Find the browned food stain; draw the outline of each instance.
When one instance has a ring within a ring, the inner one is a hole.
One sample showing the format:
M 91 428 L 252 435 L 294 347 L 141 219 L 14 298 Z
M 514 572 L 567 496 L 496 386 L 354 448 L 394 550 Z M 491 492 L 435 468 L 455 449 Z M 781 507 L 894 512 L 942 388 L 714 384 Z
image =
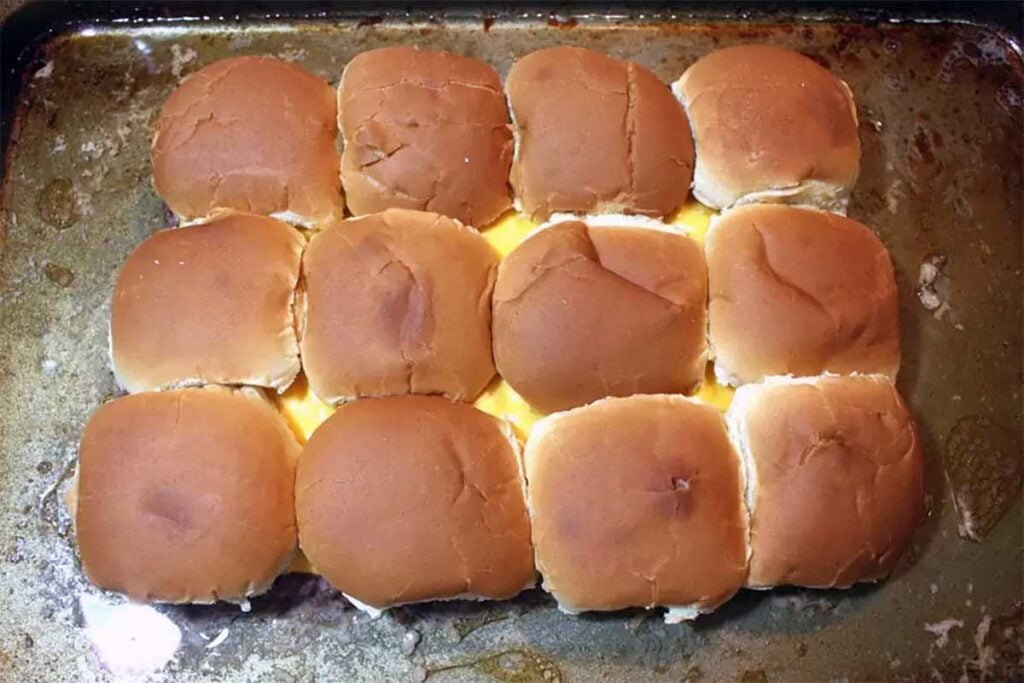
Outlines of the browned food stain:
M 373 15 L 361 18 L 356 24 L 357 28 L 367 27 L 370 26 L 374 26 L 383 22 L 383 17 L 378 15 Z
M 974 415 L 960 419 L 949 432 L 945 442 L 944 467 L 952 491 L 954 503 L 961 520 L 960 535 L 978 542 L 982 540 L 1009 509 L 1021 487 L 1024 467 L 1019 450 L 1014 447 L 1014 439 L 1008 430 L 981 415 Z
M 562 16 L 551 14 L 547 20 L 547 25 L 551 27 L 566 30 L 575 28 L 578 24 L 577 20 L 571 16 L 564 18 Z
M 494 24 L 497 18 L 494 15 L 486 14 L 483 17 L 483 30 L 488 33 Z
M 459 636 L 460 641 L 464 639 L 477 630 L 491 624 L 507 620 L 511 615 L 501 612 L 488 612 L 473 618 L 461 619 L 454 623 L 454 627 Z
M 473 660 L 436 667 L 427 669 L 426 679 L 444 672 L 469 669 L 484 674 L 504 683 L 559 683 L 564 680 L 562 672 L 556 662 L 545 655 L 529 649 L 510 649 Z
M 44 267 L 44 274 L 50 281 L 61 287 L 68 287 L 74 279 L 74 273 L 69 269 L 57 263 L 47 263 Z
M 769 680 L 766 673 L 763 669 L 758 669 L 756 670 L 746 670 L 741 673 L 737 680 L 741 683 L 767 683 Z
M 78 210 L 77 202 L 72 182 L 66 178 L 58 178 L 51 181 L 38 196 L 36 206 L 40 218 L 48 224 L 60 230 L 67 229 L 76 223 L 81 217 Z

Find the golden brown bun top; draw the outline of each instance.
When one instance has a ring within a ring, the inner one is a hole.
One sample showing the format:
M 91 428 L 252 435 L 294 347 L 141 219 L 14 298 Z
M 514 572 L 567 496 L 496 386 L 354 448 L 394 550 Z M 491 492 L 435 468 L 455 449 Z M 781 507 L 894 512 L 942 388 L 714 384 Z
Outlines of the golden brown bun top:
M 710 342 L 717 365 L 739 383 L 754 382 L 771 375 L 788 374 L 807 376 L 823 373 L 882 373 L 894 378 L 900 363 L 898 300 L 893 267 L 886 248 L 870 229 L 855 221 L 821 211 L 777 205 L 749 205 L 729 211 L 713 222 L 706 244 L 710 287 Z
M 546 588 L 570 611 L 622 609 L 631 606 L 683 606 L 709 609 L 727 600 L 741 585 L 745 575 L 747 530 L 739 459 L 728 439 L 723 419 L 716 409 L 676 396 L 659 395 L 609 399 L 546 418 L 533 428 L 525 456 L 537 564 Z
M 287 564 L 295 550 L 294 469 L 299 447 L 280 415 L 252 389 L 242 394 L 217 387 L 138 394 L 117 399 L 101 407 L 86 425 L 80 444 L 77 505 L 75 525 L 79 551 L 86 575 L 96 585 L 142 601 L 211 602 L 218 599 L 239 600 L 265 589 Z
M 305 328 L 301 343 L 303 365 L 313 391 L 324 400 L 335 402 L 357 396 L 375 396 L 414 393 L 441 393 L 459 400 L 473 400 L 494 376 L 490 328 L 490 300 L 499 257 L 478 232 L 438 214 L 392 209 L 385 212 L 345 221 L 316 235 L 305 252 L 303 264 L 307 307 Z
M 700 59 L 685 72 L 675 86 L 685 105 L 693 128 L 697 155 L 694 193 L 700 201 L 714 208 L 726 208 L 750 193 L 791 188 L 813 180 L 828 186 L 821 191 L 850 189 L 858 176 L 860 151 L 855 103 L 845 83 L 809 58 L 785 48 L 768 45 L 745 45 L 720 49 Z M 799 194 L 802 202 L 817 202 L 811 194 Z
M 606 396 L 690 391 L 700 384 L 706 363 L 706 268 L 703 254 L 697 243 L 681 233 L 626 224 L 591 227 L 580 221 L 566 221 L 540 230 L 527 239 L 501 263 L 495 288 L 493 330 L 495 363 L 503 378 L 534 407 L 545 412 L 578 406 Z
M 517 61 L 509 72 L 506 88 L 517 130 L 518 146 L 510 180 L 526 214 L 541 221 L 556 212 L 593 213 L 633 213 L 658 217 L 668 215 L 687 200 L 693 169 L 693 147 L 687 115 L 666 86 L 643 66 L 582 48 L 558 47 L 535 51 Z
M 302 549 L 316 568 L 338 589 L 370 606 L 381 608 L 404 603 L 460 596 L 502 599 L 515 595 L 534 580 L 529 521 L 523 496 L 523 484 L 516 454 L 505 430 L 496 419 L 467 405 L 436 397 L 405 396 L 380 399 L 361 399 L 341 406 L 312 436 L 303 453 L 297 475 L 297 511 Z
M 246 384 L 285 389 L 300 370 L 293 306 L 294 292 L 298 280 L 304 239 L 298 231 L 279 221 L 256 215 L 220 212 L 208 223 L 154 233 L 135 249 L 123 265 L 114 291 L 111 318 L 112 361 L 119 383 L 131 392 L 195 384 Z
M 152 146 L 154 187 L 174 212 L 186 219 L 202 218 L 216 208 L 230 208 L 261 214 L 288 213 L 290 221 L 316 228 L 342 217 L 343 205 L 338 174 L 334 93 L 329 84 L 298 66 L 274 58 L 249 56 L 220 60 L 190 75 L 168 98 L 157 121 Z
M 448 53 L 393 46 L 359 53 L 347 66 L 338 89 L 339 126 L 346 141 L 341 171 L 350 210 L 357 216 L 395 207 L 440 213 L 477 227 L 489 224 L 511 206 L 508 178 L 513 149 L 508 111 L 499 76 L 493 68 L 482 61 Z
M 921 449 L 912 417 L 889 379 L 879 376 L 829 377 L 766 385 L 749 385 L 740 389 L 730 409 L 730 421 L 753 462 L 756 479 L 752 526 L 752 553 L 749 585 L 761 587 L 789 584 L 817 587 L 844 587 L 858 581 L 875 580 L 887 576 L 910 541 L 923 512 L 923 470 Z

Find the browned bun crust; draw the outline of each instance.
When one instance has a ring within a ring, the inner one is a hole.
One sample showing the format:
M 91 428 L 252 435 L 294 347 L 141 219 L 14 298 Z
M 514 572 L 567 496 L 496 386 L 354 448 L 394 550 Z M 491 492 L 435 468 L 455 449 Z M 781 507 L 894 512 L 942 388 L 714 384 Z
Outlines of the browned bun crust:
M 392 208 L 382 213 L 349 220 L 319 233 L 312 239 L 303 259 L 307 312 L 301 348 L 303 366 L 314 393 L 332 403 L 359 396 L 377 396 L 411 393 L 440 393 L 459 400 L 473 400 L 495 375 L 491 351 L 490 306 L 498 256 L 478 232 L 440 215 Z
M 923 468 L 920 444 L 912 417 L 888 377 L 876 376 L 831 376 L 745 386 L 738 391 L 729 413 L 730 427 L 747 460 L 752 479 L 751 566 L 748 584 L 756 588 L 788 584 L 815 587 L 845 587 L 859 581 L 873 581 L 887 576 L 910 541 L 923 513 Z
M 706 612 L 727 600 L 743 583 L 746 567 L 747 520 L 743 504 L 740 461 L 728 438 L 723 419 L 716 409 L 679 396 L 656 395 L 609 399 L 546 418 L 536 425 L 527 444 L 525 459 L 536 562 L 546 587 L 567 611 L 612 610 L 633 606 L 671 606 Z
M 713 222 L 706 243 L 709 273 L 711 350 L 719 377 L 735 384 L 758 381 L 767 376 L 785 374 L 808 376 L 824 373 L 882 373 L 894 379 L 900 364 L 898 301 L 893 267 L 886 248 L 870 229 L 855 221 L 821 211 L 777 205 L 750 205 L 729 211 Z
M 701 248 L 684 234 L 634 225 L 588 227 L 584 222 L 570 221 L 544 228 L 527 239 L 501 263 L 495 288 L 493 326 L 495 363 L 502 377 L 534 407 L 545 412 L 578 406 L 606 396 L 626 396 L 636 393 L 689 392 L 700 385 L 706 362 L 706 268 Z
M 700 59 L 687 70 L 672 88 L 686 107 L 693 129 L 696 151 L 694 194 L 703 204 L 719 209 L 752 201 L 772 201 L 813 205 L 844 212 L 848 195 L 858 176 L 860 152 L 856 108 L 849 86 L 814 61 L 791 50 L 769 45 L 745 45 L 720 49 Z
M 300 370 L 293 304 L 304 242 L 300 232 L 279 221 L 255 215 L 221 212 L 205 224 L 158 232 L 139 245 L 124 263 L 114 290 L 111 318 L 111 357 L 115 374 L 120 384 L 131 392 L 200 384 L 246 384 L 285 390 Z
M 276 214 L 307 227 L 319 227 L 342 217 L 343 207 L 338 169 L 334 92 L 328 83 L 293 64 L 269 57 L 246 56 L 217 61 L 190 75 L 168 98 L 157 121 L 151 151 L 155 189 L 175 213 L 187 220 L 205 216 L 216 208 L 231 208 L 259 214 Z
M 507 432 L 496 419 L 471 407 L 438 397 L 406 396 L 380 399 L 362 399 L 342 405 L 311 437 L 299 462 L 297 478 L 297 514 L 302 548 L 315 568 L 338 589 L 368 606 L 383 608 L 404 603 L 460 597 L 498 599 L 511 598 L 535 580 L 529 524 L 518 457 Z
M 539 221 L 556 212 L 640 214 L 657 217 L 668 215 L 687 200 L 692 177 L 694 152 L 687 115 L 665 85 L 643 66 L 577 47 L 556 47 L 535 51 L 515 62 L 505 83 L 517 135 L 517 149 L 510 179 L 524 213 Z
M 218 600 L 241 600 L 266 589 L 290 561 L 297 544 L 294 510 L 294 469 L 299 447 L 283 419 L 262 396 L 251 390 L 236 392 L 214 387 L 132 395 L 107 403 L 94 414 L 85 428 L 80 445 L 75 528 L 83 568 L 90 581 L 103 588 L 123 593 L 136 600 L 170 602 L 212 602 Z
M 338 88 L 338 121 L 345 142 L 341 171 L 350 211 L 357 216 L 394 207 L 441 213 L 476 227 L 487 225 L 511 207 L 508 175 L 514 150 L 508 112 L 500 79 L 493 67 L 481 61 L 444 52 L 392 46 L 360 53 L 348 63 Z

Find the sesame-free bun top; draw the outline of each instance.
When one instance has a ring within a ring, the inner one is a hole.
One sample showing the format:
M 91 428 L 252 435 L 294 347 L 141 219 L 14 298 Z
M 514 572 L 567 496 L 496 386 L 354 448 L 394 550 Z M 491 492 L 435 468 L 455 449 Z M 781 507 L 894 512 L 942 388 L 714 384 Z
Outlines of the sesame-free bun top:
M 870 229 L 855 221 L 822 211 L 778 205 L 751 205 L 729 210 L 713 221 L 706 242 L 710 295 L 709 309 L 711 353 L 719 380 L 736 385 L 782 374 L 809 376 L 824 373 L 880 373 L 895 378 L 900 362 L 898 300 L 893 267 L 886 248 Z
M 656 217 L 668 215 L 687 200 L 692 177 L 694 152 L 687 116 L 666 85 L 643 66 L 586 49 L 568 46 L 536 50 L 515 62 L 505 83 L 516 131 L 516 153 L 510 179 L 523 212 L 539 221 L 557 212 L 641 214 Z
M 167 99 L 157 121 L 151 151 L 155 189 L 173 211 L 187 221 L 202 217 L 217 208 L 229 208 L 278 217 L 308 227 L 317 227 L 342 217 L 343 207 L 338 170 L 334 92 L 329 84 L 298 66 L 270 57 L 246 56 L 217 61 L 190 75 Z
M 141 601 L 190 602 L 239 601 L 265 590 L 292 559 L 297 543 L 294 509 L 294 470 L 299 447 L 283 419 L 255 389 L 233 390 L 213 387 L 131 395 L 106 403 L 89 420 L 81 439 L 73 514 L 77 542 L 85 574 L 94 584 Z
M 693 193 L 703 204 L 718 209 L 749 202 L 776 202 L 813 205 L 844 213 L 850 191 L 859 173 L 860 146 L 856 109 L 850 88 L 841 80 L 809 58 L 785 48 L 768 45 L 743 45 L 717 50 L 695 62 L 672 87 L 685 106 L 692 125 L 696 152 Z
M 686 393 L 700 386 L 706 362 L 706 264 L 700 246 L 684 234 L 634 218 L 608 216 L 583 222 L 571 220 L 545 227 L 531 235 L 500 264 L 494 298 L 493 328 L 495 364 L 503 378 L 531 405 L 544 412 L 575 407 L 606 396 L 626 396 L 636 393 Z
M 667 622 L 693 617 L 726 601 L 744 582 L 747 554 L 747 526 L 740 461 L 728 438 L 722 415 L 714 408 L 680 396 L 642 395 L 609 399 L 548 417 L 536 424 L 527 443 L 525 459 L 536 562 L 546 588 L 566 611 L 613 610 L 634 606 L 670 606 Z
M 444 214 L 476 227 L 487 225 L 512 206 L 508 181 L 513 149 L 508 110 L 499 75 L 491 66 L 479 60 L 440 51 L 419 50 L 411 47 L 391 47 L 361 52 L 347 64 L 338 89 L 338 121 L 345 142 L 341 171 L 349 208 L 355 216 L 393 208 L 416 209 Z
M 431 599 L 470 598 L 506 599 L 535 582 L 529 523 L 517 450 L 507 427 L 493 417 L 464 404 L 437 397 L 403 396 L 378 399 L 361 399 L 343 405 L 313 434 L 300 459 L 296 481 L 298 522 L 301 546 L 312 564 L 331 584 L 363 605 L 378 609 Z
M 764 384 L 744 386 L 737 391 L 728 414 L 730 430 L 748 465 L 748 504 L 752 512 L 750 586 L 762 588 L 786 584 L 816 587 L 846 587 L 856 582 L 877 580 L 888 575 L 909 543 L 924 511 L 923 469 L 921 447 L 911 415 L 888 377 L 859 375 L 793 379 L 777 378 Z
M 321 399 L 333 403 L 360 396 L 379 396 L 411 393 L 442 394 L 458 400 L 473 400 L 495 375 L 491 349 L 490 302 L 499 257 L 477 231 L 442 215 L 392 208 L 384 212 L 345 221 L 315 235 L 306 250 L 303 262 L 306 309 L 304 331 L 300 342 L 303 366 L 312 389 Z
M 115 375 L 120 385 L 132 392 L 202 384 L 243 384 L 269 387 L 282 391 L 290 385 L 300 369 L 294 307 L 295 289 L 298 281 L 304 240 L 296 229 L 271 218 L 231 212 L 217 212 L 209 222 L 155 233 L 136 248 L 124 263 L 114 290 L 111 315 L 111 357 Z

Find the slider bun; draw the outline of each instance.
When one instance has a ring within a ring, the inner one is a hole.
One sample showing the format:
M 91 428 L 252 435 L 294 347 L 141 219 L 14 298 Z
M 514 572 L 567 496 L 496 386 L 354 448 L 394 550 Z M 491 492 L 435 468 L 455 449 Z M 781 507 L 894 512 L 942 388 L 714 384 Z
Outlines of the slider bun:
M 508 111 L 499 75 L 485 62 L 444 52 L 421 50 L 404 46 L 363 51 L 348 63 L 338 88 L 338 121 L 345 143 L 341 171 L 349 208 L 356 216 L 392 208 L 416 209 L 444 214 L 473 226 L 484 226 L 511 207 L 508 177 L 513 151 Z
M 643 66 L 577 47 L 554 47 L 533 52 L 517 61 L 509 72 L 506 87 L 518 139 L 511 180 L 523 212 L 539 221 L 557 212 L 641 214 L 656 217 L 667 216 L 687 200 L 693 172 L 693 146 L 686 114 L 663 83 Z
M 688 392 L 700 386 L 706 362 L 706 266 L 701 248 L 691 238 L 652 221 L 642 223 L 638 218 L 606 217 L 592 225 L 575 220 L 558 223 L 535 232 L 501 262 L 495 288 L 493 329 L 495 362 L 500 373 L 529 404 L 544 412 L 575 407 L 606 396 L 627 396 L 635 393 Z
M 247 56 L 217 61 L 190 75 L 167 99 L 156 123 L 151 152 L 154 188 L 174 212 L 187 221 L 203 217 L 216 208 L 231 208 L 259 214 L 272 214 L 307 227 L 317 227 L 342 217 L 343 205 L 338 174 L 334 92 L 326 82 L 294 64 L 268 57 Z
M 213 387 L 131 395 L 105 404 L 93 415 L 82 434 L 73 514 L 79 551 L 86 576 L 97 586 L 143 601 L 210 603 L 219 600 L 239 601 L 266 590 L 291 559 L 297 544 L 294 510 L 294 469 L 299 447 L 279 413 L 255 390 L 234 391 Z
M 709 274 L 711 350 L 719 380 L 736 385 L 780 374 L 808 376 L 824 373 L 879 373 L 895 378 L 900 362 L 898 303 L 893 267 L 886 248 L 870 229 L 855 221 L 821 211 L 777 205 L 753 205 L 732 209 L 713 221 L 706 242 Z
M 208 223 L 155 233 L 136 248 L 124 263 L 114 290 L 111 318 L 111 358 L 118 384 L 133 392 L 209 383 L 258 385 L 284 391 L 300 370 L 293 305 L 304 243 L 301 233 L 280 221 L 249 214 L 218 212 Z
M 508 599 L 534 583 L 534 573 L 529 524 L 516 445 L 505 425 L 472 407 L 437 397 L 406 396 L 352 401 L 342 406 L 312 435 L 300 460 L 297 476 L 297 514 L 302 549 L 321 575 L 361 607 L 378 610 L 404 603 L 453 598 Z
M 392 208 L 382 213 L 349 220 L 314 235 L 303 259 L 307 314 L 301 346 L 303 366 L 313 392 L 331 404 L 359 396 L 378 396 L 412 393 L 443 394 L 458 400 L 473 400 L 495 375 L 491 351 L 490 304 L 498 257 L 479 232 L 441 215 Z
M 726 601 L 742 585 L 746 568 L 747 519 L 742 500 L 742 482 L 739 458 L 728 439 L 722 415 L 714 408 L 680 396 L 638 396 L 602 400 L 585 407 L 551 415 L 535 425 L 527 445 L 525 459 L 537 567 L 544 577 L 544 586 L 567 612 L 669 606 L 668 622 L 691 618 Z
M 693 193 L 701 203 L 720 210 L 739 203 L 770 202 L 813 205 L 844 214 L 849 194 L 858 177 L 860 152 L 857 115 L 852 93 L 845 83 L 812 60 L 791 50 L 769 45 L 746 45 L 720 49 L 696 61 L 672 87 L 686 108 L 693 130 L 696 152 Z
M 873 581 L 887 576 L 910 541 L 923 513 L 923 457 L 913 419 L 888 377 L 859 375 L 846 377 L 830 376 L 797 379 L 775 378 L 762 385 L 747 385 L 738 390 L 727 415 L 731 432 L 746 461 L 748 474 L 748 503 L 752 511 L 750 587 L 762 588 L 786 584 L 823 588 L 846 587 L 858 581 Z

